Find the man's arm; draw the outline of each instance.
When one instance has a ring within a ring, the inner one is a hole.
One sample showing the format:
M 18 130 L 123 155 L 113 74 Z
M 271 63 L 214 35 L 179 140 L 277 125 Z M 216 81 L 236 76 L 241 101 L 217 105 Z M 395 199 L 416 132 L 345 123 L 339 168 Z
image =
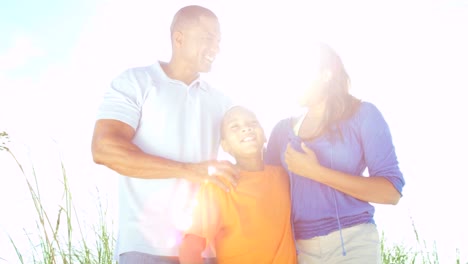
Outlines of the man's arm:
M 181 244 L 179 251 L 179 260 L 181 264 L 196 264 L 203 263 L 202 253 L 206 246 L 206 239 L 202 237 L 196 236 L 198 235 L 186 234 Z
M 155 179 L 183 177 L 194 182 L 210 181 L 227 190 L 230 189 L 225 184 L 216 177 L 222 177 L 232 182 L 235 187 L 236 182 L 237 170 L 230 162 L 226 161 L 221 162 L 215 161 L 210 161 L 199 163 L 183 163 L 156 156 L 151 155 L 144 152 L 137 146 L 132 141 L 136 131 L 129 125 L 120 121 L 108 119 L 103 119 L 96 122 L 92 141 L 92 153 L 94 162 L 98 164 L 106 166 L 120 174 L 132 177 L 144 179 Z M 215 168 L 215 177 L 208 175 L 208 170 L 209 166 Z

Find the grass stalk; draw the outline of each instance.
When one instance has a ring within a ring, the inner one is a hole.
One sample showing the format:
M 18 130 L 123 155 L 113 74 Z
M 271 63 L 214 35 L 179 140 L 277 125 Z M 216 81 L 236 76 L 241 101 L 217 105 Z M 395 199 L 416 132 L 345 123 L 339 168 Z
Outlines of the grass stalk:
M 114 239 L 112 235 L 107 228 L 105 220 L 106 215 L 99 200 L 99 226 L 95 228 L 96 244 L 95 254 L 84 237 L 83 232 L 78 216 L 76 208 L 73 203 L 71 191 L 65 166 L 61 158 L 61 171 L 63 182 L 63 193 L 62 200 L 64 204 L 59 206 L 54 226 L 47 212 L 43 205 L 39 184 L 34 165 L 31 166 L 32 172 L 33 182 L 30 181 L 23 166 L 12 151 L 6 146 L 5 142 L 1 142 L 0 147 L 0 151 L 6 151 L 11 157 L 18 167 L 21 173 L 24 177 L 34 206 L 37 219 L 36 222 L 36 227 L 39 232 L 37 236 L 39 243 L 33 241 L 30 235 L 26 231 L 26 236 L 32 248 L 31 256 L 33 263 L 53 264 L 58 263 L 68 264 L 75 263 L 91 263 L 108 264 L 115 263 L 112 258 Z M 20 262 L 25 264 L 24 255 L 20 251 L 12 237 L 9 236 L 10 242 L 13 247 Z M 78 225 L 78 231 L 81 236 L 80 239 L 81 243 L 75 244 L 73 240 L 74 225 Z M 66 233 L 65 237 L 60 235 L 63 228 L 60 220 L 65 216 L 66 224 Z M 0 141 L 9 140 L 7 132 L 0 132 Z M 76 224 L 72 221 L 76 218 Z

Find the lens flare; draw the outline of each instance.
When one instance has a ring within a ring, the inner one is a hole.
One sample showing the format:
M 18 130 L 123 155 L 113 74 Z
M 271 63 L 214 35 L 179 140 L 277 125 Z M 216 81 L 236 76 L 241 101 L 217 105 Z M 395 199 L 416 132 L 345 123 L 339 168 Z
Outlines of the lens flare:
M 213 166 L 209 166 L 208 169 L 208 174 L 209 176 L 213 176 L 216 172 L 216 168 Z

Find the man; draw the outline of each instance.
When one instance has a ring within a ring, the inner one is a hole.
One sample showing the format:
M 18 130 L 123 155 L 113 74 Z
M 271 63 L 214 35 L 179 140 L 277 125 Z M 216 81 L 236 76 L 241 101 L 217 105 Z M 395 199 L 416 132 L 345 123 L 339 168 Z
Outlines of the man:
M 120 174 L 119 181 L 119 229 L 115 254 L 119 264 L 136 263 L 178 263 L 178 250 L 191 202 L 199 182 L 211 182 L 228 191 L 228 185 L 224 184 L 225 179 L 235 185 L 237 177 L 237 169 L 228 161 L 216 162 L 217 151 L 219 147 L 219 128 L 223 114 L 231 106 L 230 99 L 200 79 L 200 73 L 210 71 L 211 65 L 219 51 L 220 31 L 218 19 L 212 11 L 200 6 L 188 6 L 181 9 L 175 14 L 171 27 L 172 56 L 169 62 L 158 62 L 151 66 L 129 69 L 114 79 L 99 109 L 92 142 L 92 154 L 95 162 L 106 166 Z

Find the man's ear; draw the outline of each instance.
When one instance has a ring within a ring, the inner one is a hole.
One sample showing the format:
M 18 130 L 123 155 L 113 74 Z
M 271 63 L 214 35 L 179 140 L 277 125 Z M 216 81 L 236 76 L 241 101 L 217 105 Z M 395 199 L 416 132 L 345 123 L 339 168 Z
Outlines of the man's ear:
M 178 31 L 174 31 L 174 33 L 172 35 L 173 42 L 176 47 L 180 47 L 182 46 L 183 38 L 184 37 L 182 32 Z

